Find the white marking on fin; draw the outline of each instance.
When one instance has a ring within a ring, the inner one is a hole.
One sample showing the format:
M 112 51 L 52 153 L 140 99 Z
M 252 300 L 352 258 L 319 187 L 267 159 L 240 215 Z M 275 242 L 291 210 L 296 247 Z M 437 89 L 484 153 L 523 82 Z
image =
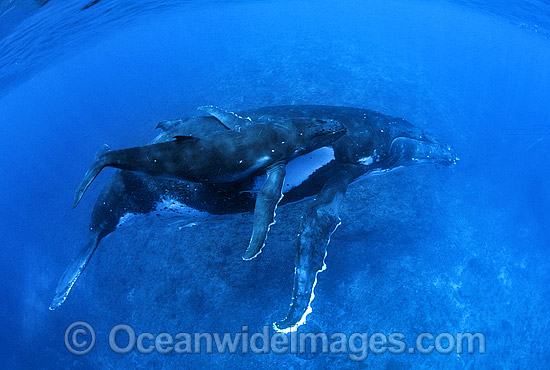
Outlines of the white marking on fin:
M 220 121 L 226 128 L 234 130 L 240 132 L 241 127 L 244 126 L 249 125 L 252 121 L 250 117 L 243 117 L 233 112 L 227 111 L 215 106 L 211 105 L 209 106 L 203 106 L 198 108 L 198 110 L 203 111 L 211 115 Z
M 118 228 L 122 226 L 124 225 L 122 224 L 129 222 L 129 221 L 134 219 L 134 218 L 139 215 L 135 213 L 126 213 L 120 218 L 118 223 L 116 227 Z
M 156 208 L 151 212 L 163 216 L 169 217 L 174 216 L 187 216 L 196 217 L 208 215 L 208 213 L 195 209 L 184 204 L 175 199 L 169 198 L 164 198 L 159 202 L 157 203 Z
M 261 253 L 265 246 L 267 238 L 267 235 L 269 235 L 270 230 L 272 226 L 276 224 L 276 211 L 277 207 L 281 201 L 283 199 L 284 195 L 281 190 L 281 195 L 275 207 L 273 214 L 273 222 L 270 223 L 267 228 L 266 238 L 264 240 L 262 245 L 258 251 L 255 255 L 249 258 L 241 258 L 245 261 L 249 261 L 257 257 Z
M 367 157 L 364 157 L 359 159 L 358 162 L 363 165 L 371 165 L 374 161 L 373 157 L 371 156 Z
M 324 254 L 323 259 L 323 265 L 321 269 L 316 272 L 314 282 L 312 286 L 311 296 L 306 310 L 299 321 L 294 325 L 288 328 L 284 329 L 280 329 L 276 326 L 276 322 L 272 325 L 275 331 L 283 333 L 288 333 L 295 332 L 301 326 L 306 323 L 307 317 L 312 311 L 311 305 L 315 297 L 315 293 L 314 292 L 316 285 L 318 281 L 318 274 L 326 269 L 326 265 L 325 261 L 328 251 L 328 246 L 330 242 L 331 237 L 336 230 L 340 226 L 341 220 L 336 226 L 329 236 L 327 243 L 327 247 Z

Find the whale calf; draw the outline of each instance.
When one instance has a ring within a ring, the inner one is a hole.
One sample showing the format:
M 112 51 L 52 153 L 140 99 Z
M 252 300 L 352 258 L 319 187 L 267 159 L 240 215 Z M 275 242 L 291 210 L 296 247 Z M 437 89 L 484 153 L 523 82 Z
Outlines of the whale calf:
M 337 121 L 320 119 L 282 120 L 275 122 L 264 122 L 256 124 L 250 120 L 233 114 L 230 121 L 226 118 L 222 122 L 229 130 L 207 137 L 201 137 L 186 135 L 174 135 L 173 140 L 120 150 L 110 150 L 106 145 L 99 151 L 93 163 L 75 193 L 73 208 L 77 206 L 87 188 L 104 167 L 113 167 L 158 177 L 197 182 L 228 183 L 259 174 L 276 165 L 269 173 L 280 172 L 285 162 L 298 156 L 329 144 L 345 133 L 345 127 Z M 208 111 L 215 113 L 222 111 L 211 106 Z M 224 111 L 225 116 L 231 114 Z M 228 122 L 234 129 L 227 126 Z

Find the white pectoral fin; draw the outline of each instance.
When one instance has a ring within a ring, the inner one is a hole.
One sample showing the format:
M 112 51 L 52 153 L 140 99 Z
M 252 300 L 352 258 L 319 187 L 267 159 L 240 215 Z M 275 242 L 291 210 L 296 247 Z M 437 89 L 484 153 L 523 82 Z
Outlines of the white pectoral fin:
M 235 113 L 226 111 L 217 107 L 213 106 L 203 106 L 198 108 L 198 110 L 205 112 L 211 115 L 221 122 L 227 129 L 231 130 L 240 131 L 241 127 L 247 126 L 252 122 L 250 118 L 241 117 Z
M 282 163 L 277 163 L 269 168 L 267 172 L 267 178 L 257 196 L 255 205 L 253 231 L 248 247 L 243 256 L 243 260 L 250 260 L 256 257 L 261 251 L 264 245 L 269 229 L 274 223 L 275 211 L 277 206 L 283 197 L 282 192 L 282 188 L 285 176 L 285 165 Z
M 311 304 L 315 296 L 314 292 L 318 273 L 325 269 L 325 259 L 330 238 L 340 223 L 339 209 L 345 194 L 348 184 L 353 180 L 353 176 L 344 168 L 336 172 L 325 184 L 321 190 L 307 208 L 306 213 L 302 221 L 298 242 L 292 300 L 289 311 L 286 318 L 274 324 L 274 330 L 281 332 L 288 332 L 295 331 L 301 325 L 305 323 L 307 317 L 312 311 Z

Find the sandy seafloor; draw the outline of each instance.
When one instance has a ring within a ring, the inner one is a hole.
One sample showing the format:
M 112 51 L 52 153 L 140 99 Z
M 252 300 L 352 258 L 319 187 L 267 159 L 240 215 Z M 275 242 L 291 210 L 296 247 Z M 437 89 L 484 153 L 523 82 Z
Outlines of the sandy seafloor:
M 194 220 L 198 224 L 189 228 L 187 219 L 162 220 L 152 215 L 135 221 L 107 238 L 55 322 L 42 329 L 60 336 L 65 322 L 82 319 L 93 324 L 99 339 L 93 353 L 79 358 L 59 354 L 58 364 L 65 366 L 88 368 L 170 368 L 174 366 L 189 368 L 231 368 L 346 369 L 369 368 L 396 369 L 516 369 L 526 363 L 536 366 L 548 362 L 547 339 L 549 291 L 534 288 L 546 275 L 548 264 L 539 254 L 523 255 L 515 245 L 531 241 L 528 228 L 508 229 L 514 221 L 503 215 L 506 204 L 489 211 L 478 194 L 482 189 L 473 189 L 460 175 L 460 168 L 439 170 L 435 177 L 433 168 L 424 167 L 369 179 L 350 186 L 342 211 L 342 224 L 332 238 L 326 263 L 328 268 L 320 276 L 310 320 L 301 330 L 316 332 L 403 332 L 413 344 L 415 336 L 422 332 L 484 332 L 487 340 L 487 354 L 372 355 L 362 362 L 351 361 L 348 355 L 242 354 L 201 354 L 144 355 L 136 352 L 126 355 L 114 355 L 106 343 L 110 329 L 118 323 L 128 323 L 138 332 L 234 332 L 249 324 L 252 333 L 285 316 L 291 293 L 295 242 L 292 237 L 298 233 L 298 219 L 306 203 L 282 206 L 263 253 L 254 262 L 243 262 L 240 257 L 247 242 L 251 215 L 216 216 Z M 457 188 L 472 195 L 470 201 L 456 196 Z M 517 340 L 527 334 L 541 341 Z M 497 354 L 506 350 L 506 357 Z
M 280 5 L 258 32 L 243 38 L 251 19 L 265 11 L 265 5 L 230 6 L 197 18 L 197 10 L 157 19 L 154 27 L 148 22 L 135 24 L 49 67 L 2 97 L 1 113 L 14 124 L 5 130 L 12 149 L 20 153 L 17 171 L 11 154 L 0 157 L 7 174 L 18 181 L 2 188 L 6 199 L 1 210 L 10 216 L 10 230 L 2 234 L 11 246 L 25 252 L 24 263 L 10 275 L 21 281 L 17 319 L 21 320 L 16 361 L 23 368 L 138 369 L 206 368 L 237 369 L 543 369 L 550 362 L 548 212 L 550 201 L 548 181 L 547 90 L 550 78 L 545 62 L 550 54 L 549 41 L 495 17 L 478 14 L 455 6 L 412 4 L 375 8 L 366 23 L 352 9 L 332 14 L 327 6 L 301 5 L 295 12 L 320 11 L 319 19 L 290 27 L 297 18 L 283 18 L 294 11 Z M 240 260 L 251 230 L 251 214 L 200 217 L 196 219 L 145 217 L 132 220 L 104 240 L 64 305 L 54 312 L 47 311 L 56 282 L 66 265 L 86 241 L 86 222 L 97 194 L 109 176 L 102 175 L 76 210 L 69 210 L 73 192 L 96 149 L 105 142 L 117 148 L 150 141 L 157 121 L 196 114 L 195 108 L 209 103 L 235 111 L 274 104 L 314 104 L 358 106 L 405 118 L 453 146 L 462 160 L 451 168 L 412 167 L 388 174 L 366 178 L 349 187 L 341 212 L 342 224 L 332 237 L 326 261 L 327 270 L 320 274 L 311 316 L 304 330 L 335 332 L 403 332 L 411 339 L 421 332 L 484 332 L 487 340 L 487 354 L 372 355 L 358 364 L 345 355 L 171 355 L 113 354 L 106 342 L 110 328 L 121 323 L 132 325 L 137 332 L 234 332 L 249 324 L 251 333 L 284 317 L 291 298 L 295 239 L 305 202 L 280 207 L 263 253 L 251 263 Z M 69 324 L 80 319 L 91 323 L 97 332 L 96 348 L 87 356 L 74 356 L 65 349 L 62 335 Z M 210 25 L 200 41 L 189 35 L 204 24 Z M 229 22 L 233 33 L 223 32 L 224 22 Z M 174 28 L 180 16 L 186 21 Z

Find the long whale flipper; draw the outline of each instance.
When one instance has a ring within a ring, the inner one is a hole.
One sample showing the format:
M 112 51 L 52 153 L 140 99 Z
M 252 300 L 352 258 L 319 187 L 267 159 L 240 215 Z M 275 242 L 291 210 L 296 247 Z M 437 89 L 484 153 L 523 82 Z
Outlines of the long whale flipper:
M 54 297 L 49 307 L 50 310 L 54 310 L 62 304 L 66 299 L 72 287 L 83 271 L 97 248 L 100 239 L 99 236 L 99 232 L 92 234 L 88 243 L 80 252 L 67 268 L 58 283 Z
M 245 260 L 250 260 L 254 258 L 260 253 L 265 243 L 266 238 L 270 228 L 275 222 L 274 220 L 276 207 L 283 198 L 282 189 L 285 176 L 285 163 L 278 163 L 267 169 L 267 178 L 256 198 L 254 214 L 253 231 L 249 244 L 242 258 Z
M 111 151 L 108 145 L 104 144 L 102 148 L 97 152 L 92 165 L 85 174 L 84 178 L 77 189 L 75 193 L 74 200 L 72 208 L 76 207 L 80 201 L 84 193 L 91 183 L 99 173 L 105 166 L 104 158 L 107 153 Z
M 211 106 L 203 106 L 198 108 L 198 110 L 205 112 L 211 115 L 220 121 L 227 128 L 231 130 L 240 131 L 241 127 L 243 127 L 251 124 L 252 122 L 250 118 L 241 117 L 235 113 L 226 111 L 217 107 Z
M 344 169 L 332 175 L 312 202 L 307 208 L 301 224 L 301 231 L 298 242 L 292 299 L 288 314 L 285 319 L 274 324 L 274 329 L 280 332 L 289 332 L 294 331 L 301 325 L 305 323 L 307 315 L 311 312 L 311 303 L 314 298 L 314 289 L 317 282 L 317 274 L 326 268 L 325 259 L 330 238 L 333 233 L 340 224 L 339 209 L 348 186 L 353 180 L 353 175 Z

